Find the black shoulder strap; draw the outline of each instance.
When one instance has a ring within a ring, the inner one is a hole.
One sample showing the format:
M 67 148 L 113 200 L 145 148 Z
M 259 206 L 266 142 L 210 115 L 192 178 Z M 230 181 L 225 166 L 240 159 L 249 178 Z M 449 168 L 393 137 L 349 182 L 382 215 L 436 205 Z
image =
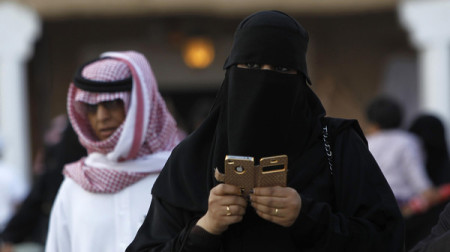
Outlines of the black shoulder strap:
M 367 141 L 361 129 L 357 120 L 351 120 L 347 119 L 337 118 L 324 117 L 322 120 L 322 124 L 323 140 L 325 151 L 328 161 L 331 174 L 333 176 L 333 161 L 332 144 L 335 137 L 343 131 L 349 128 L 351 128 L 357 132 L 357 133 L 363 140 L 367 146 Z
M 331 146 L 329 142 L 329 135 L 328 126 L 325 121 L 322 129 L 324 146 L 326 155 L 328 160 L 329 168 L 331 175 L 333 175 L 333 162 L 332 160 L 333 158 Z

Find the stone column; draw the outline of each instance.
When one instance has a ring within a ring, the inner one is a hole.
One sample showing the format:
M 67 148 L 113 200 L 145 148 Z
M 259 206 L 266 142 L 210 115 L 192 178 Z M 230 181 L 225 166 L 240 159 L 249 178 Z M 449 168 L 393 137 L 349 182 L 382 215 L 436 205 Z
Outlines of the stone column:
M 433 113 L 441 118 L 446 126 L 447 140 L 450 141 L 450 30 L 448 26 L 450 23 L 450 0 L 407 0 L 400 2 L 398 10 L 400 21 L 410 34 L 410 39 L 412 43 L 418 51 L 419 69 L 419 108 L 421 111 Z
M 29 181 L 31 162 L 29 123 L 26 64 L 33 52 L 35 41 L 39 35 L 41 26 L 39 17 L 34 11 L 24 6 L 14 2 L 2 2 L 0 5 L 0 32 L 1 36 L 0 43 L 0 136 L 3 142 L 2 159 L 17 171 L 22 176 Z

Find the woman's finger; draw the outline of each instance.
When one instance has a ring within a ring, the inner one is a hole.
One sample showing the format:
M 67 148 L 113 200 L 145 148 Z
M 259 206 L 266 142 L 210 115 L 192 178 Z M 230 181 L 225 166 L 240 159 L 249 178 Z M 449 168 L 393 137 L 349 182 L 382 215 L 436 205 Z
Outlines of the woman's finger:
M 281 207 L 269 206 L 261 204 L 255 203 L 253 201 L 252 206 L 256 211 L 257 211 L 269 216 L 283 217 L 283 212 L 286 213 L 286 209 Z
M 239 205 L 226 205 L 222 206 L 224 210 L 224 215 L 227 216 L 243 216 L 245 213 L 245 207 L 243 207 Z
M 239 196 L 242 195 L 241 190 L 239 187 L 233 185 L 225 184 L 219 184 L 212 189 L 211 192 L 217 195 L 235 195 Z
M 253 193 L 254 195 L 263 196 L 283 197 L 286 195 L 286 189 L 290 187 L 273 186 L 275 187 L 257 187 L 253 189 Z

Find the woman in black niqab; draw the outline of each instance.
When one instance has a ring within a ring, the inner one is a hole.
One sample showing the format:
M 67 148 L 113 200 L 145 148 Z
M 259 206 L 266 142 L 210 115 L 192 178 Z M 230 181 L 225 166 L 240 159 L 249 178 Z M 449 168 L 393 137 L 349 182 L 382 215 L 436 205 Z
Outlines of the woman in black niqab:
M 253 14 L 242 21 L 237 28 L 231 52 L 224 65 L 225 77 L 209 115 L 200 127 L 175 148 L 153 188 L 153 200 L 148 214 L 135 239 L 126 251 L 366 251 L 400 251 L 403 243 L 403 228 L 399 211 L 391 191 L 379 169 L 368 150 L 365 139 L 356 121 L 339 119 L 325 118 L 325 111 L 320 101 L 308 85 L 310 81 L 306 66 L 307 32 L 296 20 L 281 12 L 275 11 L 264 11 Z M 287 187 L 255 188 L 250 201 L 241 197 L 239 187 L 219 183 L 215 177 L 215 169 L 223 173 L 225 155 L 253 156 L 257 161 L 262 157 L 272 156 L 284 154 L 289 156 Z M 327 158 L 324 140 L 324 127 L 327 127 L 327 137 L 333 147 L 332 158 Z
M 443 124 L 440 119 L 433 115 L 424 114 L 417 117 L 411 124 L 409 131 L 417 136 L 422 142 L 425 153 L 426 161 L 426 166 L 427 172 L 434 185 L 438 186 L 443 184 L 450 183 L 450 160 L 446 140 L 446 136 Z

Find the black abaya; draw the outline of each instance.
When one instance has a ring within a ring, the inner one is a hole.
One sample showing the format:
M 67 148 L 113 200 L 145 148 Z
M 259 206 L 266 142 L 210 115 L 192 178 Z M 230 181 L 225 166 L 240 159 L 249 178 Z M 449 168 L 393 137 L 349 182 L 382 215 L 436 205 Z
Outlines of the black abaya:
M 148 214 L 135 239 L 128 248 L 127 252 L 140 251 L 309 251 L 394 252 L 403 250 L 403 225 L 402 218 L 391 190 L 368 149 L 366 141 L 356 121 L 325 118 L 325 111 L 320 101 L 307 84 L 309 80 L 305 60 L 308 34 L 297 21 L 283 13 L 275 11 L 263 11 L 250 16 L 242 21 L 237 30 L 232 50 L 225 64 L 226 75 L 211 112 L 201 126 L 174 149 L 171 156 L 153 187 L 153 201 Z M 293 226 L 283 227 L 260 218 L 249 205 L 241 222 L 230 225 L 222 235 L 212 235 L 195 224 L 207 212 L 209 192 L 218 183 L 213 175 L 216 167 L 223 173 L 224 157 L 229 155 L 254 156 L 257 161 L 261 157 L 285 154 L 289 156 L 287 186 L 296 190 L 302 201 L 300 213 Z M 332 146 L 332 159 L 328 160 L 323 139 L 323 128 L 326 124 L 328 128 L 328 140 Z M 293 69 L 297 74 L 287 74 L 280 71 L 268 71 L 257 68 L 263 64 L 271 64 L 276 69 Z M 236 64 L 244 64 L 250 68 L 238 68 Z

